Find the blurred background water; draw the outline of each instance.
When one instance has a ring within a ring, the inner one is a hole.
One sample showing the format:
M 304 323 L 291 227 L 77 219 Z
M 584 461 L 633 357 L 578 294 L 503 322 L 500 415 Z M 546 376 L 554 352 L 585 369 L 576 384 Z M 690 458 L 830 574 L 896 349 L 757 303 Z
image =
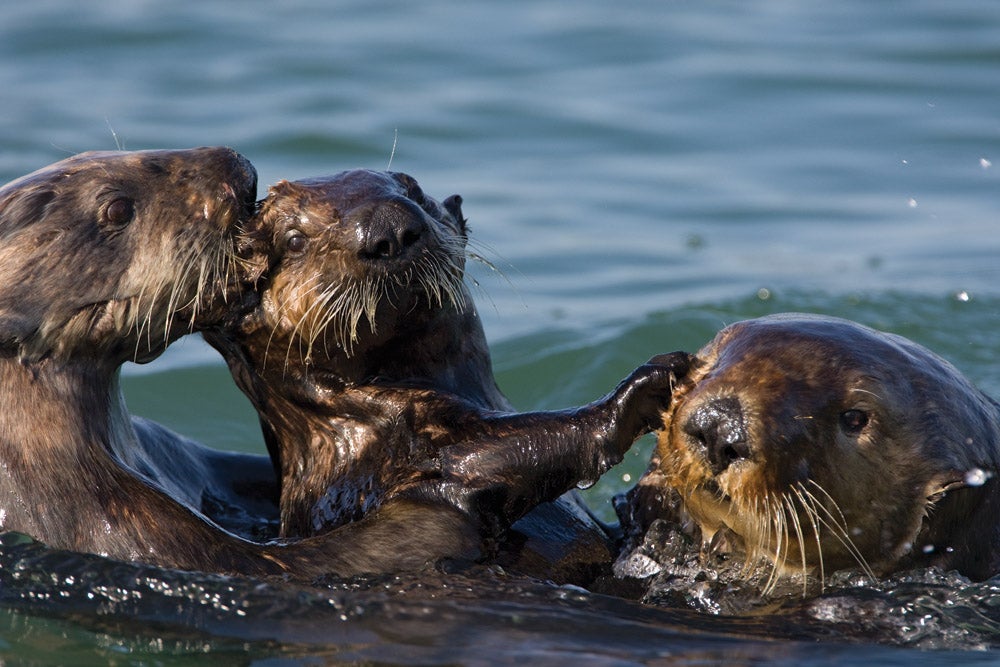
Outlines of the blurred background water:
M 265 3 L 37 0 L 6 5 L 0 25 L 0 182 L 83 150 L 230 144 L 258 166 L 262 196 L 268 183 L 362 167 L 410 172 L 436 198 L 461 193 L 477 249 L 501 271 L 475 264 L 470 268 L 501 386 L 519 409 L 556 408 L 594 400 L 655 352 L 697 349 L 728 322 L 771 312 L 801 310 L 843 316 L 917 339 L 952 361 L 988 392 L 1000 397 L 1000 232 L 1000 5 L 984 0 L 807 3 L 782 0 L 711 2 L 640 0 L 614 5 L 596 0 L 513 0 L 503 3 L 296 1 Z M 217 447 L 263 451 L 254 416 L 214 352 L 192 337 L 149 365 L 126 368 L 126 394 L 132 410 Z M 588 494 L 598 512 L 610 517 L 608 498 L 641 475 L 650 449 L 647 440 Z

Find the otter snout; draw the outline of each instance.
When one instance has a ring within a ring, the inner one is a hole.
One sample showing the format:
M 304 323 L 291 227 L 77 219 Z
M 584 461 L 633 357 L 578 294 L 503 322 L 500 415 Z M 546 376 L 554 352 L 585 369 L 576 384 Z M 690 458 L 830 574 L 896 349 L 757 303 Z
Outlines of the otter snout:
M 423 211 L 409 200 L 391 199 L 378 203 L 364 211 L 355 211 L 353 215 L 358 245 L 357 251 L 361 258 L 369 260 L 385 260 L 398 259 L 419 243 L 428 231 L 428 226 Z
M 695 408 L 683 425 L 683 431 L 692 438 L 703 451 L 714 474 L 720 473 L 736 461 L 748 458 L 750 454 L 745 415 L 739 399 L 734 397 L 712 398 Z
M 226 147 L 204 147 L 182 151 L 172 151 L 180 158 L 190 160 L 192 156 L 206 165 L 206 172 L 214 174 L 219 178 L 207 180 L 203 188 L 206 200 L 227 202 L 232 205 L 239 220 L 247 220 L 253 215 L 256 205 L 257 171 L 247 158 L 233 149 Z M 227 227 L 237 221 L 234 219 L 219 219 L 218 223 Z

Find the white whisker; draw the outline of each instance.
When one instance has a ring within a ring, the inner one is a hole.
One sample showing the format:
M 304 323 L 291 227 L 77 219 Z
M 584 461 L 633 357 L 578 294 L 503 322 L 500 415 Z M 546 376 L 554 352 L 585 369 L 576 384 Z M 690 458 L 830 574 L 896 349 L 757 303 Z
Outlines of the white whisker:
M 867 575 L 874 579 L 876 576 L 861 553 L 854 543 L 849 534 L 847 523 L 836 501 L 818 484 L 812 480 L 807 481 L 825 496 L 837 514 L 836 514 L 800 484 L 800 487 L 805 497 L 812 499 L 812 505 L 816 510 L 816 517 L 819 522 L 831 530 L 834 536 L 841 544 L 855 559 Z
M 816 549 L 819 561 L 819 577 L 821 584 L 825 584 L 825 567 L 821 537 L 821 526 L 812 503 L 802 492 L 798 484 L 790 490 L 794 493 L 794 498 L 798 500 L 810 523 L 816 544 Z
M 784 494 L 782 498 L 784 509 L 794 529 L 799 549 L 802 576 L 803 580 L 803 596 L 807 594 L 808 574 L 808 567 L 804 536 L 801 523 L 794 502 L 794 498 Z

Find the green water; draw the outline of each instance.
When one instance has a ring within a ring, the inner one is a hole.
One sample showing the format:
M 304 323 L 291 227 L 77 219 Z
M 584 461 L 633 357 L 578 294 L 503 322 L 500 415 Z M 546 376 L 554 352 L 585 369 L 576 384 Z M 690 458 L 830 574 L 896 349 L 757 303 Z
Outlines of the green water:
M 916 340 L 953 362 L 982 388 L 1000 397 L 1000 344 L 995 333 L 995 323 L 1000 321 L 1000 298 L 988 294 L 969 300 L 953 294 L 929 295 L 895 291 L 835 295 L 817 292 L 766 292 L 711 304 L 697 303 L 620 320 L 609 320 L 596 327 L 580 331 L 554 328 L 502 340 L 492 346 L 498 383 L 515 405 L 522 409 L 554 409 L 586 403 L 609 391 L 629 370 L 655 354 L 678 349 L 696 351 L 727 323 L 777 312 L 817 312 L 851 319 Z M 252 407 L 234 387 L 223 364 L 214 362 L 212 350 L 198 349 L 197 354 L 207 357 L 202 363 L 155 372 L 129 373 L 124 384 L 132 410 L 168 425 L 196 439 L 229 449 L 265 453 Z M 584 493 L 602 519 L 615 521 L 609 498 L 627 489 L 645 470 L 653 438 L 645 437 L 628 453 L 626 460 Z M 180 347 L 195 346 L 193 340 Z
M 435 198 L 462 193 L 476 249 L 499 268 L 470 267 L 501 387 L 520 409 L 557 408 L 594 400 L 652 354 L 678 349 L 696 350 L 726 323 L 771 312 L 802 310 L 843 316 L 912 337 L 948 358 L 986 390 L 1000 397 L 1000 269 L 1000 87 L 1000 5 L 987 0 L 804 3 L 781 0 L 706 2 L 646 0 L 613 5 L 597 0 L 451 4 L 442 1 L 245 3 L 43 0 L 6 6 L 0 24 L 0 180 L 9 180 L 78 150 L 230 144 L 259 168 L 262 195 L 268 183 L 356 167 L 391 168 L 412 173 Z M 192 338 L 148 366 L 126 368 L 125 388 L 131 409 L 214 446 L 263 452 L 253 414 L 211 350 Z M 587 494 L 596 509 L 609 517 L 608 497 L 633 482 L 645 467 L 647 441 Z M 10 632 L 53 634 L 30 621 Z

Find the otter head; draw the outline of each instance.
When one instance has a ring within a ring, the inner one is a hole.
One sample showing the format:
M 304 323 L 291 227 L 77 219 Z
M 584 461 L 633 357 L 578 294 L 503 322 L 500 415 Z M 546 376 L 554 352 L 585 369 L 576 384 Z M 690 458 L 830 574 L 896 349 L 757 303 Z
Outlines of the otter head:
M 413 177 L 401 173 L 352 170 L 329 177 L 279 183 L 271 188 L 257 219 L 257 236 L 267 237 L 276 254 L 269 284 L 263 295 L 258 324 L 267 332 L 270 347 L 280 349 L 287 363 L 332 367 L 345 358 L 356 358 L 402 337 L 443 313 L 460 313 L 470 305 L 463 281 L 467 231 L 458 194 L 439 202 L 425 195 Z
M 701 527 L 703 540 L 742 552 L 750 565 L 762 558 L 770 561 L 776 574 L 787 571 L 819 574 L 850 566 L 884 572 L 915 551 L 946 547 L 921 540 L 935 521 L 954 521 L 954 516 L 935 517 L 932 506 L 944 493 L 963 485 L 968 471 L 996 469 L 995 407 L 946 362 L 912 342 L 843 320 L 803 315 L 783 315 L 737 323 L 725 329 L 697 355 L 702 364 L 685 391 L 676 393 L 658 443 L 659 466 L 669 485 L 679 490 L 686 510 Z
M 220 322 L 245 294 L 240 285 L 254 273 L 237 251 L 235 235 L 239 222 L 251 214 L 256 190 L 256 172 L 247 160 L 228 148 L 203 148 L 188 150 L 86 153 L 63 160 L 0 188 L 0 355 L 17 356 L 24 362 L 85 355 L 115 363 L 150 360 L 181 334 Z

